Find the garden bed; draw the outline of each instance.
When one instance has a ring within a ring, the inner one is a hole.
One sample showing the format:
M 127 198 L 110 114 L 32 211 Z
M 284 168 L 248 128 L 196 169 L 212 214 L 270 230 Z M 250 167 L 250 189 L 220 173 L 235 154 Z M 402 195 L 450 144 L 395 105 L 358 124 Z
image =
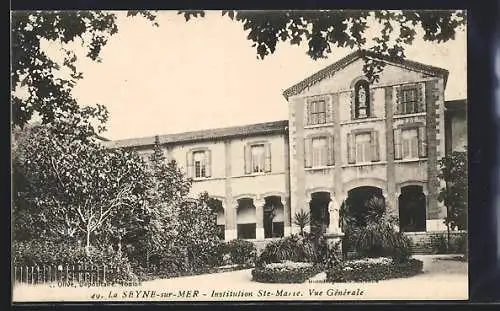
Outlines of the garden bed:
M 378 258 L 368 258 L 348 261 L 327 270 L 327 281 L 332 282 L 374 282 L 387 279 L 402 278 L 413 276 L 423 272 L 423 262 L 414 258 L 404 262 L 396 262 L 389 258 L 383 257 Z
M 252 280 L 257 282 L 268 283 L 303 283 L 307 280 L 321 271 L 321 267 L 311 264 L 313 263 L 297 262 L 289 262 L 274 263 L 268 264 L 262 267 L 257 267 L 252 270 Z

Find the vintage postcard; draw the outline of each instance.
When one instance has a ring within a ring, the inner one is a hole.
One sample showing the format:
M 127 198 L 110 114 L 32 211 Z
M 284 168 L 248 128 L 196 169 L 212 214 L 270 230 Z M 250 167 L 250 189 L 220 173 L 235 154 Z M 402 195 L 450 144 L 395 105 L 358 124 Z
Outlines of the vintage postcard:
M 383 11 L 348 10 L 292 11 L 11 11 L 12 144 L 13 194 L 12 217 L 12 266 L 13 302 L 211 301 L 468 300 L 467 169 L 467 35 L 466 10 Z

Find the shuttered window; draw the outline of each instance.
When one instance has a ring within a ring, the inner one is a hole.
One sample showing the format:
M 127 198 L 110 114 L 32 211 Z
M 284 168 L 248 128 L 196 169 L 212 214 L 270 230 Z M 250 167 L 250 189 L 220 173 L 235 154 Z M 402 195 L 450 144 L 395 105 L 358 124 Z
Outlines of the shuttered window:
M 312 101 L 308 103 L 308 125 L 323 124 L 327 123 L 326 122 L 326 105 L 325 100 L 320 100 L 316 101 Z
M 371 137 L 370 133 L 364 133 L 362 134 L 357 134 L 355 138 L 355 142 L 356 146 L 355 148 L 356 156 L 356 163 L 360 163 L 369 162 L 371 161 Z
M 312 141 L 312 147 L 313 157 L 312 166 L 315 167 L 326 166 L 327 164 L 327 155 L 328 151 L 327 146 L 327 141 L 326 137 L 321 137 L 317 138 L 313 138 Z
M 206 178 L 211 177 L 211 169 L 212 165 L 211 160 L 211 150 L 198 150 L 200 151 L 195 151 L 187 153 L 187 176 L 197 179 L 202 178 Z
M 193 152 L 194 166 L 194 176 L 195 178 L 199 178 L 206 177 L 206 155 L 204 151 Z
M 413 85 L 404 85 L 396 88 L 396 101 L 397 105 L 395 113 L 398 114 L 410 114 L 424 112 L 425 110 L 425 101 L 424 86 L 421 84 Z
M 406 129 L 402 131 L 402 158 L 405 159 L 411 159 L 418 158 L 419 151 L 418 148 L 418 132 L 416 128 L 411 128 L 413 129 Z
M 245 174 L 258 173 L 267 172 L 271 172 L 271 145 L 268 143 L 260 143 L 258 144 L 250 144 L 245 146 Z
M 317 167 L 331 166 L 335 164 L 334 155 L 334 139 L 332 135 L 325 135 L 325 136 L 306 138 L 304 141 L 304 154 L 305 166 L 306 168 Z

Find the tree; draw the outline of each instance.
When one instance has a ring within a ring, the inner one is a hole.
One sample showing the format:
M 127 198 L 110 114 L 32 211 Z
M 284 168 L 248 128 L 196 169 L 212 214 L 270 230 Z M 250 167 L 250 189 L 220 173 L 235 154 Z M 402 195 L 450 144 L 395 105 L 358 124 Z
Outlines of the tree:
M 178 238 L 176 242 L 178 246 L 180 246 L 186 250 L 188 261 L 191 267 L 198 267 L 203 266 L 209 263 L 214 259 L 212 256 L 216 251 L 218 245 L 219 239 L 217 234 L 218 230 L 216 221 L 217 217 L 216 211 L 209 206 L 210 197 L 208 193 L 204 192 L 199 195 L 197 199 L 188 199 L 183 201 L 179 211 L 178 219 L 179 225 L 179 231 Z
M 140 257 L 135 259 L 140 261 L 145 255 L 145 262 L 140 262 L 140 264 L 144 264 L 149 267 L 151 256 L 159 255 L 163 249 L 173 245 L 178 237 L 180 229 L 178 220 L 179 214 L 179 210 L 188 194 L 191 186 L 191 181 L 185 177 L 183 173 L 174 161 L 167 162 L 158 137 L 156 135 L 153 150 L 149 156 L 148 167 L 147 171 L 150 183 L 146 191 L 148 200 L 148 205 L 143 211 L 142 222 L 138 223 L 130 223 L 127 218 L 123 220 L 123 227 L 130 227 L 127 234 L 124 238 L 124 242 L 133 248 L 131 252 L 132 257 Z
M 468 187 L 467 178 L 467 152 L 455 151 L 440 160 L 440 172 L 438 177 L 445 182 L 445 186 L 441 188 L 438 198 L 439 202 L 443 202 L 447 210 L 447 214 L 445 219 L 445 223 L 449 229 L 453 230 L 457 228 L 463 230 L 467 230 L 467 210 L 468 206 L 467 201 L 467 191 Z
M 32 130 L 23 145 L 23 154 L 18 165 L 20 171 L 29 185 L 29 191 L 23 192 L 23 199 L 29 202 L 27 212 L 38 217 L 47 235 L 63 239 L 75 239 L 83 242 L 88 254 L 92 244 L 110 232 L 116 235 L 123 234 L 118 227 L 113 226 L 113 220 L 124 215 L 133 215 L 135 210 L 144 208 L 146 204 L 145 187 L 148 183 L 144 163 L 136 153 L 123 150 L 106 150 L 97 141 L 82 141 L 70 136 L 66 139 L 53 135 L 53 128 L 46 126 L 41 126 Z
M 300 230 L 300 234 L 303 235 L 304 233 L 304 228 L 311 223 L 310 218 L 310 213 L 303 210 L 301 210 L 297 212 L 294 215 L 293 223 L 298 226 Z
M 79 42 L 86 49 L 87 57 L 100 62 L 99 56 L 100 52 L 111 36 L 117 33 L 116 15 L 110 12 L 94 11 L 21 11 L 12 13 L 11 20 L 11 98 L 12 120 L 13 125 L 22 127 L 28 123 L 34 115 L 39 115 L 43 124 L 53 124 L 65 125 L 64 121 L 70 124 L 70 129 L 90 134 L 105 130 L 104 124 L 108 117 L 107 110 L 101 104 L 94 107 L 80 107 L 72 95 L 71 91 L 76 82 L 84 76 L 78 71 L 76 65 L 77 57 L 71 47 L 71 43 Z M 52 59 L 41 49 L 41 44 L 44 40 L 57 43 L 65 55 L 62 65 Z M 152 21 L 155 26 L 155 18 L 151 13 L 144 11 L 129 11 L 128 16 L 142 15 Z M 22 97 L 19 93 L 19 89 L 24 89 L 28 95 Z M 64 69 L 70 74 L 66 76 L 60 74 Z

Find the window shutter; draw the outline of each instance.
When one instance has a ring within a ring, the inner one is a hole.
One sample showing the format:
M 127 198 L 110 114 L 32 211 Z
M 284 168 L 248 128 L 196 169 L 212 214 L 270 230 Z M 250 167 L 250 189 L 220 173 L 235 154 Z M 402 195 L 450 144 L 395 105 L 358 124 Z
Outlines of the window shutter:
M 251 146 L 247 144 L 244 148 L 244 164 L 245 174 L 250 174 L 252 170 L 251 165 Z
M 311 103 L 307 101 L 304 101 L 304 125 L 310 125 L 311 123 L 311 107 Z
M 401 91 L 401 87 L 399 86 L 395 87 L 393 87 L 394 91 L 393 95 L 393 112 L 396 114 L 400 114 L 402 113 L 401 104 L 401 95 L 402 97 Z
M 271 147 L 270 143 L 266 143 L 264 146 L 265 150 L 265 172 L 271 172 Z
M 211 177 L 212 161 L 211 154 L 211 150 L 206 150 L 205 153 L 205 160 L 206 164 L 205 169 L 206 172 L 205 173 L 206 177 Z
M 354 120 L 356 116 L 355 113 L 356 108 L 355 101 L 355 87 L 351 92 L 351 119 Z
M 327 138 L 328 139 L 328 143 L 327 160 L 327 165 L 329 165 L 330 166 L 335 164 L 334 151 L 334 136 L 332 135 Z
M 355 160 L 356 154 L 355 137 L 356 136 L 348 132 L 347 136 L 347 140 L 348 158 L 348 163 L 351 164 L 356 163 L 356 158 Z
M 376 131 L 372 131 L 371 134 L 371 161 L 377 162 L 375 161 L 380 161 L 379 145 L 378 132 Z
M 394 159 L 396 160 L 400 160 L 402 157 L 402 152 L 401 137 L 401 133 L 402 135 L 401 129 L 395 129 L 394 132 Z
M 425 107 L 425 83 L 420 83 L 417 88 L 417 98 L 418 112 L 423 112 L 426 110 Z
M 326 122 L 328 123 L 332 123 L 333 121 L 333 104 L 331 98 L 331 97 L 326 100 Z
M 424 126 L 420 126 L 418 129 L 418 143 L 419 149 L 418 147 L 419 153 L 419 157 L 427 157 L 427 146 L 426 127 Z
M 304 139 L 304 155 L 305 167 L 307 168 L 312 167 L 312 140 L 311 138 L 308 138 Z
M 192 178 L 193 176 L 193 152 L 188 152 L 186 155 L 186 174 L 188 178 Z

